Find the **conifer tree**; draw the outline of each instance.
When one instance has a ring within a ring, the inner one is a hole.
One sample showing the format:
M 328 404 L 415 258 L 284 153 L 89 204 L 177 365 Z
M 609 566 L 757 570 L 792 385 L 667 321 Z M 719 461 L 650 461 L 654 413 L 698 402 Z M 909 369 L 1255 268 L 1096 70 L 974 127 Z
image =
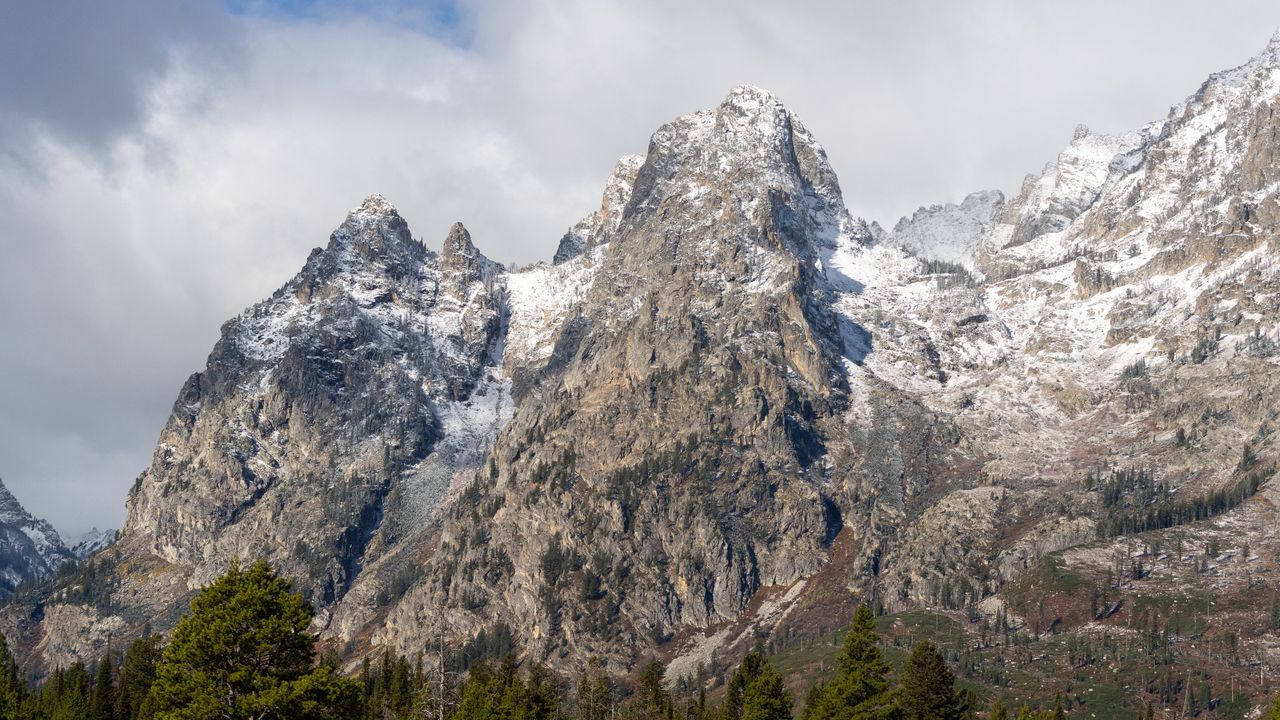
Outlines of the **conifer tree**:
M 992 706 L 990 714 L 990 720 L 1008 720 L 1008 712 L 1002 698 L 998 696 Z
M 115 720 L 115 689 L 113 684 L 111 663 L 108 656 L 104 654 L 98 665 L 92 690 L 91 711 L 89 716 L 90 720 Z
M 133 720 L 150 717 L 148 697 L 151 686 L 154 682 L 156 665 L 162 653 L 161 638 L 144 631 L 144 637 L 131 642 L 119 671 L 119 690 L 117 700 L 117 714 L 121 720 Z
M 780 676 L 765 659 L 761 672 L 747 684 L 743 696 L 741 720 L 791 720 L 792 698 L 785 688 Z
M 802 716 L 804 720 L 843 720 L 849 718 L 864 720 L 897 717 L 897 711 L 888 677 L 892 668 L 884 659 L 874 627 L 874 616 L 869 608 L 863 604 L 856 612 L 852 626 L 844 641 L 843 651 L 837 660 L 837 676 L 829 683 L 817 686 L 809 693 Z
M 156 720 L 270 719 L 297 720 L 358 717 L 361 693 L 357 682 L 334 675 L 332 667 L 315 667 L 315 638 L 306 631 L 314 613 L 308 603 L 290 591 L 289 582 L 278 577 L 265 562 L 259 561 L 244 571 L 234 562 L 227 573 L 200 592 L 191 602 L 191 612 L 180 620 L 156 670 L 156 678 L 149 691 Z
M 84 720 L 89 714 L 90 675 L 82 663 L 76 662 L 64 671 L 55 674 L 52 688 L 45 686 L 48 691 L 44 704 L 50 720 Z
M 955 677 L 934 645 L 927 640 L 915 646 L 903 667 L 899 705 L 905 720 L 960 720 L 967 715 L 967 708 L 960 693 L 955 689 Z
M 592 657 L 589 661 L 579 681 L 577 689 L 575 720 L 605 720 L 609 717 L 612 706 L 613 690 L 597 658 Z
M 25 687 L 18 677 L 16 660 L 10 650 L 4 637 L 0 634 L 0 720 L 17 720 L 22 717 L 21 712 L 22 704 L 25 698 Z

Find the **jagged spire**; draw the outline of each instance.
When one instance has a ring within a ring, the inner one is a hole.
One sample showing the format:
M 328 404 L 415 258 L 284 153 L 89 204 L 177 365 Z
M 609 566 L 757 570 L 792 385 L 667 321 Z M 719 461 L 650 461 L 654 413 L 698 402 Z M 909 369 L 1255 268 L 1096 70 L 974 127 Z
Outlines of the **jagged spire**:
M 447 264 L 451 265 L 462 262 L 474 263 L 478 254 L 469 232 L 461 222 L 455 222 L 451 227 L 443 245 L 441 256 L 442 267 Z
M 360 205 L 350 211 L 342 224 L 332 235 L 330 241 L 330 250 L 349 256 L 357 256 L 365 259 L 392 262 L 409 262 L 422 257 L 424 251 L 413 239 L 407 223 L 392 204 L 381 194 L 375 193 L 366 197 Z

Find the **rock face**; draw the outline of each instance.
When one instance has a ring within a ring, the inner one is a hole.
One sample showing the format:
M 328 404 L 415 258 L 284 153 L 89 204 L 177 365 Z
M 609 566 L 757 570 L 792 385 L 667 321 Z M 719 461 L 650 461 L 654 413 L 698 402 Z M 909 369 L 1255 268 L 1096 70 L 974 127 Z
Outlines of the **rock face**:
M 910 218 L 902 218 L 884 240 L 886 244 L 895 246 L 927 259 L 959 264 L 971 269 L 981 240 L 990 229 L 997 214 L 1004 204 L 1004 195 L 998 191 L 979 191 L 966 196 L 960 204 L 935 205 L 917 210 Z
M 82 535 L 71 540 L 70 551 L 76 558 L 82 560 L 107 547 L 116 539 L 117 530 L 99 530 L 95 527 Z
M 1002 591 L 1043 557 L 1134 526 L 1139 499 L 1100 491 L 1099 475 L 1140 465 L 1182 500 L 1259 478 L 1276 456 L 1272 397 L 1279 388 L 1280 273 L 1277 269 L 1280 38 L 1244 67 L 1214 76 L 1164 121 L 1115 138 L 1080 129 L 1062 154 L 1009 201 L 990 191 L 919 211 L 889 232 L 849 216 L 826 154 L 795 116 L 763 89 L 738 87 L 716 108 L 678 118 L 654 132 L 646 155 L 622 159 L 607 184 L 600 208 L 568 231 L 552 263 L 512 272 L 483 257 L 462 225 L 452 227 L 439 254 L 424 249 L 385 199 L 366 199 L 280 292 L 227 323 L 205 369 L 185 384 L 149 467 L 130 494 L 128 522 L 111 551 L 93 556 L 110 580 L 92 603 L 58 590 L 46 600 L 43 626 L 11 607 L 4 628 L 41 639 L 31 645 L 47 667 L 102 648 L 68 636 L 76 623 L 120 636 L 164 616 L 236 556 L 266 556 L 320 605 L 315 628 L 354 658 L 380 645 L 415 654 L 442 625 L 459 644 L 498 622 L 515 629 L 520 652 L 567 669 L 594 654 L 619 673 L 653 652 L 690 671 L 708 657 L 728 657 L 757 637 L 838 619 L 861 600 L 887 608 L 1003 606 Z
M 822 148 L 775 98 L 756 88 L 738 88 L 717 109 L 677 119 L 655 133 L 619 223 L 601 222 L 584 246 L 607 248 L 597 261 L 596 279 L 497 442 L 487 468 L 454 508 L 424 586 L 393 612 L 385 643 L 404 643 L 402 629 L 433 606 L 480 607 L 448 619 L 464 628 L 500 619 L 529 629 L 531 646 L 539 654 L 562 648 L 625 659 L 641 650 L 636 637 L 663 636 L 682 624 L 703 627 L 738 617 L 761 587 L 791 584 L 821 569 L 842 523 L 842 511 L 823 489 L 833 482 L 831 447 L 849 445 L 841 420 L 850 401 L 843 367 L 845 346 L 831 301 L 839 285 L 822 268 L 839 246 L 859 247 L 870 241 L 866 226 L 849 218 Z M 580 584 L 601 588 L 582 597 Z M 599 217 L 609 216 L 608 194 Z
M 441 439 L 445 412 L 451 405 L 467 401 L 480 383 L 502 321 L 493 277 L 501 268 L 478 253 L 462 225 L 453 227 L 438 257 L 412 238 L 406 223 L 385 199 L 374 195 L 350 213 L 324 249 L 313 252 L 303 270 L 271 298 L 226 324 L 204 372 L 191 376 L 181 392 L 149 468 L 130 494 L 124 536 L 171 564 L 190 569 L 193 587 L 219 574 L 233 557 L 265 557 L 304 583 L 309 595 L 323 603 L 333 603 L 348 589 L 387 513 L 383 505 L 395 482 L 409 475 Z
M 48 577 L 63 563 L 74 558 L 73 553 L 66 548 L 57 532 L 47 521 L 33 517 L 0 481 L 0 597 L 7 596 L 20 584 Z

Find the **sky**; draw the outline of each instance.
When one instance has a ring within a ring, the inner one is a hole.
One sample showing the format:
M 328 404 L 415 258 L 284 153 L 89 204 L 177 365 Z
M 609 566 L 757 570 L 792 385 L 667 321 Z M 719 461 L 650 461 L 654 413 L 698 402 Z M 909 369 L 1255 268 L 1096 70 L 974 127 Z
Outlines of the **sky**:
M 27 507 L 68 535 L 123 524 L 125 492 L 143 470 L 184 378 L 201 368 L 223 322 L 280 287 L 364 196 L 379 191 L 395 203 L 415 234 L 437 248 L 453 221 L 462 220 L 489 257 L 522 264 L 548 259 L 564 229 L 598 206 L 603 181 L 620 155 L 645 152 L 650 133 L 677 115 L 715 106 L 735 84 L 758 84 L 780 97 L 827 149 L 852 212 L 887 226 L 922 205 L 959 201 L 970 191 L 995 187 L 1010 195 L 1065 146 L 1077 124 L 1117 133 L 1163 117 L 1212 72 L 1244 63 L 1280 26 L 1280 5 L 1267 1 L 1034 3 L 1017 1 L 779 3 L 742 0 L 511 1 L 133 0 L 129 2 L 0 0 L 0 477 Z

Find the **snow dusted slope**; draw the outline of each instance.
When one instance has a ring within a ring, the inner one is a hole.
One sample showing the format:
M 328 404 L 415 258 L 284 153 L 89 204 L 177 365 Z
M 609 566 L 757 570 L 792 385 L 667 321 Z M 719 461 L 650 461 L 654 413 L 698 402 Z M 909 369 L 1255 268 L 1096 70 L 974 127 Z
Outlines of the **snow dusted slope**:
M 72 554 L 63 543 L 58 533 L 47 521 L 33 517 L 0 481 L 0 596 L 6 595 L 20 583 L 50 576 L 62 563 L 74 558 Z
M 118 544 L 128 561 L 154 563 L 115 595 L 128 618 L 98 617 L 95 627 L 139 625 L 168 606 L 128 602 L 168 592 L 170 602 L 239 555 L 265 555 L 302 583 L 320 609 L 316 628 L 356 656 L 372 641 L 417 653 L 442 617 L 460 641 L 505 620 L 524 655 L 565 667 L 596 653 L 622 673 L 640 656 L 732 657 L 726 644 L 804 614 L 824 625 L 856 598 L 874 597 L 890 609 L 989 599 L 1044 554 L 1093 540 L 1110 509 L 1082 479 L 1090 471 L 1143 464 L 1178 494 L 1217 490 L 1236 480 L 1243 447 L 1268 463 L 1280 456 L 1272 428 L 1280 352 L 1280 202 L 1279 38 L 1246 66 L 1214 76 L 1164 121 L 1115 137 L 1080 129 L 1062 153 L 1007 203 L 996 193 L 975 193 L 960 204 L 924 208 L 886 234 L 849 214 L 823 148 L 777 98 L 756 87 L 737 87 L 715 108 L 678 117 L 655 131 L 644 159 L 623 158 L 606 184 L 599 209 L 570 230 L 552 263 L 513 272 L 483 257 L 462 225 L 451 228 L 438 255 L 411 238 L 403 218 L 381 197 L 368 198 L 277 294 L 229 322 L 205 369 L 185 385 L 148 471 L 130 497 L 130 522 Z M 543 560 L 558 553 L 583 562 L 558 578 L 549 577 Z M 581 593 L 578 572 L 602 580 L 598 592 Z
M 886 244 L 902 248 L 915 255 L 928 259 L 960 264 L 972 269 L 980 243 L 988 231 L 996 214 L 1004 204 L 1004 195 L 998 191 L 980 191 L 969 195 L 959 204 L 935 205 L 917 210 L 910 218 L 901 218 L 884 240 Z
M 96 527 L 83 534 L 72 539 L 70 551 L 78 559 L 85 559 L 102 549 L 110 545 L 117 537 L 118 531 L 111 529 L 99 531 Z

